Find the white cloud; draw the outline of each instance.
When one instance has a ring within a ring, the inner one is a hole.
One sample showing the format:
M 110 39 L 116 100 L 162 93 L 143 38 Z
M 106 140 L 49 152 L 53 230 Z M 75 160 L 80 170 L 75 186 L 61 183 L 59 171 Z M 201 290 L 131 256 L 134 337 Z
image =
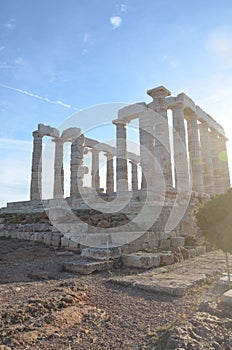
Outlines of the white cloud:
M 121 4 L 120 9 L 121 12 L 126 12 L 127 10 L 127 6 L 125 4 Z
M 120 26 L 122 22 L 122 18 L 119 16 L 112 16 L 110 19 L 111 25 L 112 23 L 113 30 L 117 29 L 119 26 L 120 28 Z
M 214 31 L 207 37 L 206 42 L 206 50 L 210 52 L 212 54 L 219 56 L 226 56 L 231 55 L 232 51 L 232 38 L 231 36 L 226 30 L 222 29 L 218 29 Z
M 21 57 L 17 57 L 14 61 L 15 64 L 17 65 L 21 65 L 23 62 L 23 58 Z
M 43 97 L 33 93 L 29 92 L 25 90 L 20 89 L 9 86 L 8 85 L 0 84 L 0 87 L 15 91 L 35 98 L 46 102 L 52 104 L 61 105 L 63 107 L 67 108 L 71 108 L 77 110 L 77 108 L 63 102 L 59 100 L 52 100 L 46 97 Z
M 9 30 L 13 30 L 15 27 L 15 22 L 16 22 L 14 18 L 11 18 L 10 20 L 4 23 L 4 27 Z
M 83 37 L 83 42 L 86 43 L 88 42 L 90 38 L 90 34 L 87 32 L 86 32 Z
M 84 48 L 82 51 L 82 55 L 84 56 L 88 54 L 88 49 Z

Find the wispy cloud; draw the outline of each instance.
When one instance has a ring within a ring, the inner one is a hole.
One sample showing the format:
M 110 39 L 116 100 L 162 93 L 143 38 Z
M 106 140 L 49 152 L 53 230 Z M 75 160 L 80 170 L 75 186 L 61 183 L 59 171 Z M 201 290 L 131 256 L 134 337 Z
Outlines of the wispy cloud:
M 69 104 L 67 104 L 59 100 L 52 100 L 46 97 L 43 97 L 39 95 L 29 92 L 25 90 L 20 89 L 3 84 L 0 84 L 0 87 L 15 91 L 20 93 L 46 102 L 52 104 L 59 105 L 66 108 L 70 108 L 75 110 L 79 110 L 78 108 L 74 107 Z
M 126 12 L 127 10 L 127 5 L 123 4 L 121 4 L 120 7 L 120 11 L 122 12 Z
M 87 33 L 84 33 L 83 39 L 83 43 L 87 44 L 86 43 L 90 40 L 90 33 L 86 32 Z
M 32 143 L 28 141 L 22 140 L 13 139 L 7 138 L 0 138 L 0 149 L 14 150 L 17 149 L 17 151 L 28 151 L 28 149 L 31 149 L 32 145 Z
M 16 22 L 14 18 L 12 17 L 11 19 L 4 23 L 4 28 L 9 30 L 13 30 L 15 28 Z
M 87 55 L 89 51 L 87 51 L 89 50 L 85 48 L 83 49 L 82 50 L 82 54 L 83 56 Z
M 110 21 L 114 31 L 116 28 L 117 30 L 118 26 L 119 28 L 122 22 L 122 18 L 119 16 L 112 16 L 111 18 L 110 16 Z
M 21 57 L 17 57 L 14 61 L 15 64 L 17 65 L 21 65 L 23 62 L 23 58 Z
M 230 32 L 224 28 L 218 28 L 211 32 L 206 39 L 205 44 L 205 48 L 208 53 L 213 57 L 220 60 L 221 62 L 224 66 L 224 68 L 229 68 L 232 66 L 231 62 L 232 50 L 232 37 Z

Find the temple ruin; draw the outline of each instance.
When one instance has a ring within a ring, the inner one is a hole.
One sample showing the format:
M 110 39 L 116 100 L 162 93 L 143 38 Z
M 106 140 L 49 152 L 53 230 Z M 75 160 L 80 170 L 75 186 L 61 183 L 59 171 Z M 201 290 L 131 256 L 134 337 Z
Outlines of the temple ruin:
M 8 203 L 6 208 L 1 208 L 1 216 L 13 215 L 27 213 L 27 215 L 39 215 L 45 210 L 49 219 L 44 228 L 36 231 L 36 224 L 27 230 L 21 226 L 12 228 L 2 223 L 2 235 L 26 239 L 35 239 L 48 244 L 54 244 L 70 250 L 83 250 L 89 247 L 120 247 L 120 253 L 131 252 L 148 247 L 167 248 L 184 245 L 188 237 L 197 236 L 197 230 L 191 216 L 194 205 L 214 195 L 226 192 L 230 185 L 225 130 L 213 118 L 199 107 L 186 94 L 181 93 L 174 97 L 165 87 L 161 86 L 147 91 L 152 100 L 150 103 L 141 102 L 126 106 L 118 111 L 117 119 L 112 118 L 116 133 L 115 146 L 85 136 L 84 131 L 77 127 L 71 127 L 61 132 L 57 129 L 43 124 L 38 124 L 38 129 L 33 132 L 33 146 L 30 197 L 29 201 L 12 203 Z M 53 199 L 42 199 L 42 174 L 43 136 L 49 136 L 55 144 L 54 167 Z M 64 199 L 64 171 L 63 166 L 64 156 L 63 151 L 65 142 L 71 143 L 70 170 L 70 194 Z M 139 152 L 132 152 L 128 149 L 127 136 L 127 125 L 135 119 L 138 121 L 139 145 Z M 103 189 L 100 185 L 99 154 L 102 152 L 106 158 L 105 176 L 106 182 Z M 83 179 L 88 172 L 91 176 L 91 183 L 86 190 L 83 185 Z M 98 215 L 99 220 L 96 225 L 85 217 L 89 210 L 90 215 Z M 88 169 L 84 164 L 85 154 L 91 152 L 91 165 Z M 112 214 L 118 216 L 118 224 L 112 224 Z M 172 128 L 169 127 L 170 113 Z

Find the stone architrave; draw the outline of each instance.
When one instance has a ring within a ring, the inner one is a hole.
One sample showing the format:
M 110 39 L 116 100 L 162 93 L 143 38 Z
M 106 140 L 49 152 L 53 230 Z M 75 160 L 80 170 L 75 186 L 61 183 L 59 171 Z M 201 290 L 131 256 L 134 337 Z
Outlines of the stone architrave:
M 202 166 L 202 162 L 200 145 L 198 131 L 197 117 L 195 113 L 194 113 L 190 111 L 189 112 L 186 116 L 187 121 L 188 139 L 189 158 L 190 160 L 190 170 L 192 181 L 192 190 L 199 193 L 203 193 L 204 189 L 203 189 Z
M 139 124 L 140 146 L 140 161 L 142 173 L 142 178 L 141 189 L 143 190 L 147 189 L 151 190 L 155 190 L 155 182 L 156 178 L 155 169 L 154 144 L 155 137 L 154 132 L 155 134 L 154 121 L 154 111 L 147 109 L 139 114 Z
M 111 193 L 114 192 L 114 172 L 113 155 L 111 153 L 107 152 L 106 151 L 105 155 L 107 159 L 106 168 L 106 191 L 107 193 Z
M 220 157 L 220 147 L 218 133 L 216 130 L 212 129 L 210 132 L 210 142 L 212 158 L 213 167 L 214 179 L 215 193 L 218 194 L 224 193 L 224 183 L 222 175 L 222 171 Z
M 54 188 L 53 192 L 54 198 L 63 198 L 64 194 L 64 178 L 63 159 L 63 148 L 64 140 L 60 138 L 56 138 L 52 141 L 55 142 L 55 152 L 54 171 Z
M 130 162 L 131 166 L 131 181 L 132 191 L 134 192 L 138 191 L 138 170 L 137 163 L 135 163 L 135 162 L 131 160 Z
M 42 192 L 42 139 L 43 135 L 41 135 L 38 131 L 34 131 L 32 134 L 34 138 L 33 143 L 32 163 L 31 178 L 30 199 L 33 200 L 41 200 Z
M 175 187 L 178 193 L 185 192 L 189 190 L 189 175 L 187 155 L 186 142 L 186 137 L 184 119 L 184 110 L 185 106 L 180 101 L 171 107 L 173 113 L 173 136 L 174 158 L 175 180 Z
M 92 188 L 96 188 L 95 189 L 100 187 L 100 183 L 99 168 L 99 151 L 93 148 L 91 149 L 92 155 L 92 169 L 91 173 L 92 177 Z
M 199 124 L 200 135 L 201 149 L 202 162 L 203 180 L 204 189 L 205 193 L 211 194 L 215 194 L 214 181 L 213 164 L 211 151 L 210 144 L 210 137 L 208 125 L 206 122 L 201 122 L 201 124 Z
M 222 174 L 224 186 L 225 192 L 229 187 L 230 189 L 230 177 L 228 165 L 228 159 L 226 141 L 227 141 L 226 137 L 220 134 L 219 135 L 219 145 L 220 153 L 219 158 L 221 162 Z
M 126 127 L 126 123 L 120 120 L 116 120 L 112 122 L 116 125 L 116 157 L 117 155 L 116 162 L 116 181 L 117 191 L 121 192 L 128 191 L 128 178 L 127 157 L 127 142 Z
M 161 117 L 157 119 L 156 126 L 155 154 L 157 159 L 159 162 L 162 169 L 164 178 L 165 178 L 166 190 L 173 188 L 172 173 L 171 155 L 170 150 L 169 129 L 167 111 L 167 104 L 166 97 L 171 95 L 169 90 L 162 86 L 148 90 L 147 93 L 149 95 L 153 98 L 153 102 L 147 106 L 152 109 L 158 113 Z
M 84 171 L 82 171 L 83 156 L 84 148 L 84 141 L 85 139 L 83 134 L 82 134 L 74 140 L 71 145 L 71 152 L 70 173 L 70 196 L 73 197 L 80 197 L 80 186 L 82 186 L 81 180 L 79 175 L 77 174 L 81 172 L 82 178 L 83 178 L 84 174 Z

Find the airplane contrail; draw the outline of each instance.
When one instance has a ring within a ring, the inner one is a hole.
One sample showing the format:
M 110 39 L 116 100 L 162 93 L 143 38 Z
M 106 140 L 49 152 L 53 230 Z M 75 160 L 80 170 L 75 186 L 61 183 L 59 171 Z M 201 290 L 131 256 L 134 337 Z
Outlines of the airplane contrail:
M 75 110 L 79 110 L 78 108 L 74 107 L 69 104 L 67 104 L 59 100 L 54 101 L 46 97 L 43 97 L 39 95 L 29 92 L 28 91 L 17 88 L 3 84 L 0 83 L 0 87 L 15 91 L 28 96 L 33 97 L 40 100 L 47 102 L 47 103 L 59 105 L 65 108 L 70 108 Z

